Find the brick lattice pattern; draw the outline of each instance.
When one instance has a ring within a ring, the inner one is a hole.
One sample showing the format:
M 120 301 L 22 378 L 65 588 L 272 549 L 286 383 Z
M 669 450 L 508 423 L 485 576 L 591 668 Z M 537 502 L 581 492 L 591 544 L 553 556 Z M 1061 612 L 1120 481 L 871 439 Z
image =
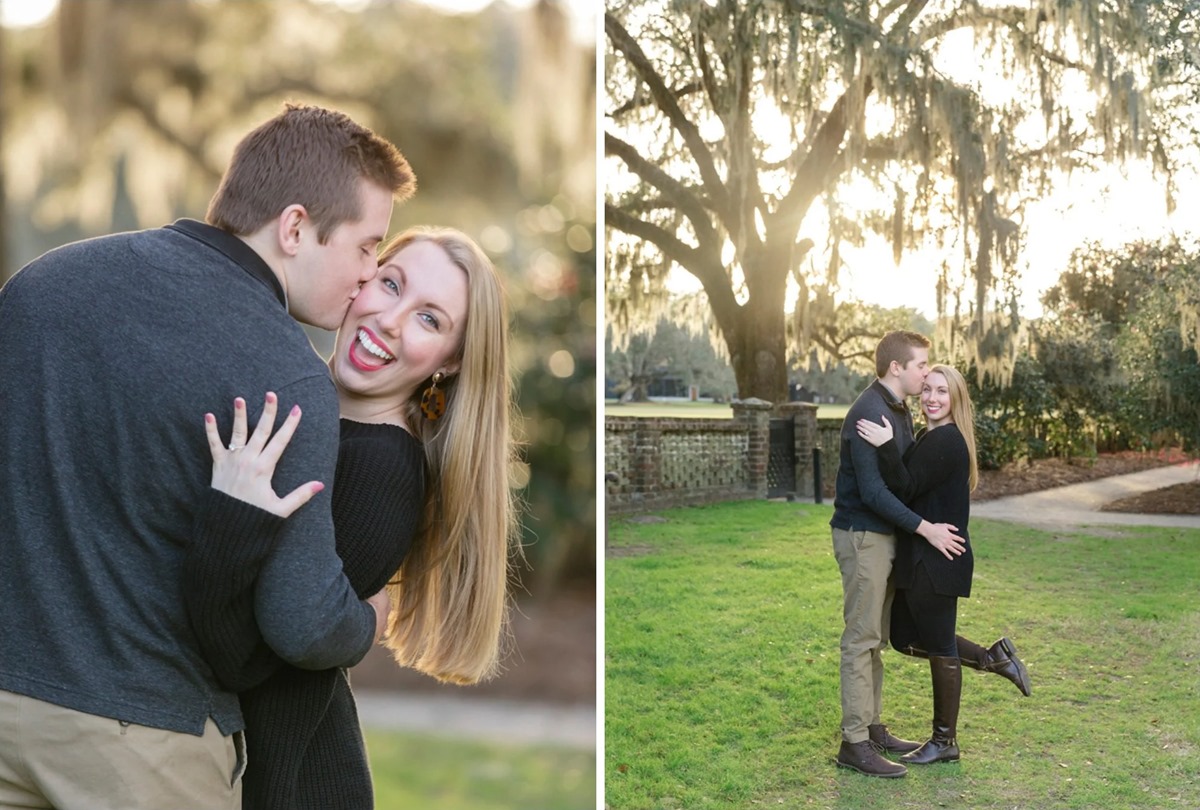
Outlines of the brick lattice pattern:
M 719 501 L 766 498 L 770 418 L 794 419 L 797 495 L 812 497 L 813 477 L 812 448 L 822 446 L 823 488 L 831 492 L 836 473 L 840 420 L 822 420 L 818 426 L 815 405 L 792 403 L 776 408 L 761 400 L 747 400 L 733 404 L 733 419 L 704 419 L 605 417 L 604 472 L 616 479 L 606 483 L 606 510 L 610 513 L 624 513 Z

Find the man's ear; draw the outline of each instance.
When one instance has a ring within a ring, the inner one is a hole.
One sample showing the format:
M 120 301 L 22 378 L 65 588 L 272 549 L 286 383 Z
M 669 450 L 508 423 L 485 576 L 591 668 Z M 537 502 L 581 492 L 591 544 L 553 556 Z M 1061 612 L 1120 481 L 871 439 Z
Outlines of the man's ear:
M 302 232 L 309 221 L 306 209 L 302 204 L 292 204 L 282 211 L 277 220 L 277 240 L 281 251 L 287 256 L 295 256 L 298 251 L 302 238 Z

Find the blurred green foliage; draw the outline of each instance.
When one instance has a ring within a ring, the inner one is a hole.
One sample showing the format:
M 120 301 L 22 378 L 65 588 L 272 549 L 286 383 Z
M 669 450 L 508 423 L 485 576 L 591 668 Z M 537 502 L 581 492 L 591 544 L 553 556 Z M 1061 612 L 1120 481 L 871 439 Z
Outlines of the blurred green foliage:
M 377 808 L 438 808 L 442 810 L 528 810 L 586 810 L 595 806 L 596 784 L 596 758 L 594 752 L 546 746 L 503 746 L 432 737 L 425 734 L 368 730 L 367 741 L 376 791 Z
M 977 413 L 976 422 L 980 466 L 991 469 L 1018 458 L 1087 456 L 1106 451 L 1154 449 L 1177 446 L 1194 453 L 1200 448 L 1200 361 L 1197 356 L 1197 314 L 1200 308 L 1200 249 L 1171 240 L 1153 243 L 1137 242 L 1113 249 L 1090 244 L 1075 251 L 1057 284 L 1042 298 L 1047 313 L 1031 325 L 1034 337 L 1027 352 L 1017 358 L 1011 385 L 1003 390 L 989 380 L 980 386 L 974 373 L 968 374 Z

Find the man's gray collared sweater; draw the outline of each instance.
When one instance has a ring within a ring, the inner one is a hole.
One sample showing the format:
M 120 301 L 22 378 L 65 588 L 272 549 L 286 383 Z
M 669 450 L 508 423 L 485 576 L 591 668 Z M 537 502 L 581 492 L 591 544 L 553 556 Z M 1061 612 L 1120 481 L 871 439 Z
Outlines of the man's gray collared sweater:
M 339 436 L 336 394 L 326 369 L 301 328 L 287 313 L 277 281 L 263 261 L 240 240 L 199 222 L 183 221 L 165 228 L 88 240 L 53 250 L 21 270 L 0 291 L 0 592 L 0 688 L 103 717 L 198 735 L 210 715 L 226 735 L 243 727 L 236 696 L 219 687 L 188 624 L 181 588 L 181 568 L 197 509 L 212 473 L 202 416 L 211 411 L 228 438 L 234 397 L 244 396 L 254 425 L 266 390 L 278 393 L 281 415 L 300 403 L 304 419 L 276 471 L 274 486 L 282 493 L 313 479 L 325 482 L 326 490 L 287 521 L 257 583 L 255 610 L 263 636 L 281 657 L 298 666 L 317 669 L 353 665 L 371 646 L 375 614 L 352 590 L 336 553 L 329 507 Z

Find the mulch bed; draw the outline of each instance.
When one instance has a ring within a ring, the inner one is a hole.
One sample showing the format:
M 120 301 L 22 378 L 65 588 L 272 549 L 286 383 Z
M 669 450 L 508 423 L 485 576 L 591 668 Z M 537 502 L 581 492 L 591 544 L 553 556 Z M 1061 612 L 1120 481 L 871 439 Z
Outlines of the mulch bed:
M 981 470 L 979 484 L 972 496 L 972 500 L 981 501 L 1022 494 L 1113 476 L 1126 474 L 1187 461 L 1189 457 L 1176 448 L 1172 450 L 1146 453 L 1130 451 L 1099 455 L 1094 458 L 1065 459 L 1055 458 L 1010 463 L 999 470 Z M 1146 513 L 1158 513 L 1159 508 L 1132 510 L 1121 509 L 1115 511 L 1138 511 Z M 1152 506 L 1158 502 L 1146 496 L 1145 505 Z
M 1101 511 L 1146 514 L 1200 515 L 1200 481 L 1194 481 L 1174 485 L 1157 490 L 1123 498 L 1105 505 Z

